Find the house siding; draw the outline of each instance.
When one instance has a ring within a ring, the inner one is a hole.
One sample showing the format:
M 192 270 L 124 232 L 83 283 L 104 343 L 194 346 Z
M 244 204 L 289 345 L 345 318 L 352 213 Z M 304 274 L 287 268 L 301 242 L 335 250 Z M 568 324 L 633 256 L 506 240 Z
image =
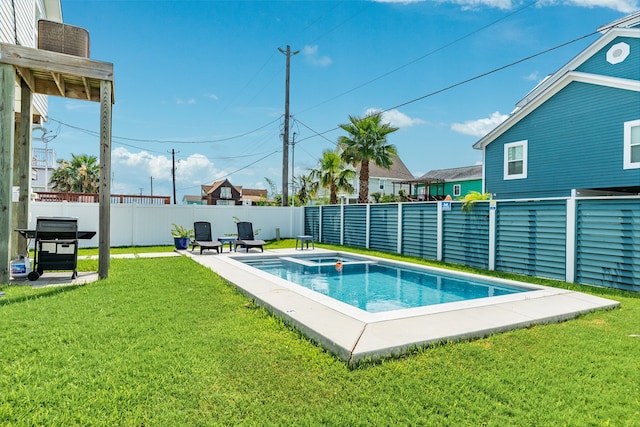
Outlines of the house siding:
M 25 0 L 20 1 L 16 0 L 15 2 L 9 1 L 0 1 L 0 42 L 10 44 L 16 44 L 16 32 L 17 34 L 17 41 L 20 46 L 35 48 L 37 47 L 37 20 L 45 17 L 45 9 L 42 0 L 27 1 Z M 38 94 L 34 94 L 32 100 L 34 109 L 34 113 L 46 117 L 48 113 L 48 104 L 46 95 Z M 19 111 L 19 104 L 15 104 L 16 111 Z M 14 4 L 15 6 L 15 29 L 14 26 Z M 18 89 L 17 94 L 21 93 Z
M 546 197 L 569 196 L 573 188 L 601 188 L 623 186 L 634 186 L 640 184 L 640 169 L 623 170 L 623 122 L 640 118 L 640 93 L 631 91 L 579 82 L 572 82 L 521 120 L 486 147 L 485 158 L 486 191 L 493 193 L 496 198 Z M 503 180 L 504 144 L 521 140 L 528 140 L 528 175 L 526 179 Z
M 429 194 L 434 195 L 440 195 L 442 191 L 444 196 L 449 195 L 454 198 L 454 185 L 461 185 L 461 190 L 460 196 L 463 197 L 467 194 L 472 191 L 482 192 L 482 179 L 477 180 L 457 181 L 445 182 L 443 191 L 443 184 L 431 184 L 430 187 Z
M 578 67 L 576 71 L 594 74 L 611 76 L 613 77 L 637 80 L 640 80 L 640 39 L 625 37 L 617 37 L 603 48 Z M 610 64 L 607 60 L 607 53 L 612 46 L 622 42 L 627 43 L 630 47 L 629 56 L 623 61 L 617 64 Z

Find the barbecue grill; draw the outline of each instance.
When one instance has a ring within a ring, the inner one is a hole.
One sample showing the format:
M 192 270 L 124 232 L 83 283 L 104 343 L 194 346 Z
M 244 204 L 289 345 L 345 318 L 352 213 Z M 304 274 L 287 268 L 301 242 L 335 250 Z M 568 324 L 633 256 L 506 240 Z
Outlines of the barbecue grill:
M 77 277 L 78 228 L 77 223 L 77 218 L 71 217 L 38 217 L 36 221 L 34 259 L 34 266 L 33 271 L 29 273 L 28 279 L 32 281 L 36 280 L 47 270 L 72 270 L 72 280 Z

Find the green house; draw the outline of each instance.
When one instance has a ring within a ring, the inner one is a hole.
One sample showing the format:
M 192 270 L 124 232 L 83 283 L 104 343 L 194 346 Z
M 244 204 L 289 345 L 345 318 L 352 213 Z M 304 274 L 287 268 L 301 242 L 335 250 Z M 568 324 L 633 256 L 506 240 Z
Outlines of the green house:
M 459 197 L 463 197 L 467 194 L 472 191 L 482 192 L 482 165 L 446 169 L 434 170 L 430 171 L 412 182 L 413 191 L 410 193 L 418 200 L 439 200 L 444 199 L 447 195 L 455 199 Z

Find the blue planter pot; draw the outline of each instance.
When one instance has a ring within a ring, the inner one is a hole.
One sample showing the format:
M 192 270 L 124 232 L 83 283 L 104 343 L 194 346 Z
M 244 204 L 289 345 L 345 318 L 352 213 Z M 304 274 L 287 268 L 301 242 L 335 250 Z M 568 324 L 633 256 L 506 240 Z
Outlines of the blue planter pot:
M 187 237 L 182 237 L 180 238 L 174 238 L 174 244 L 176 249 L 183 250 L 187 249 L 189 244 L 190 239 Z

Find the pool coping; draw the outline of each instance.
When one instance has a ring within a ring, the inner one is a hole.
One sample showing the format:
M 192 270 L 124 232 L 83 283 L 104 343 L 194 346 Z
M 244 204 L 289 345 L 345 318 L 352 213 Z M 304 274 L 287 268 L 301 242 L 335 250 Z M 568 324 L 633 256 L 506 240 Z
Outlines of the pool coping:
M 240 257 L 287 256 L 311 252 L 291 249 L 280 249 L 261 252 L 206 253 L 202 255 L 196 252 L 185 251 L 186 255 L 217 273 L 270 312 L 278 316 L 345 362 L 352 364 L 367 360 L 376 360 L 403 354 L 414 348 L 447 341 L 457 341 L 483 337 L 510 330 L 524 328 L 537 324 L 554 323 L 574 318 L 583 313 L 618 307 L 619 302 L 591 295 L 563 289 L 553 288 L 502 279 L 489 278 L 501 283 L 535 288 L 534 291 L 488 298 L 380 313 L 368 313 L 315 292 L 253 268 L 234 259 Z M 380 259 L 386 262 L 433 270 L 441 269 L 394 260 Z M 312 252 L 321 255 L 339 252 L 317 248 Z M 454 273 L 467 277 L 488 277 L 461 272 Z M 381 259 L 364 255 L 356 254 L 365 258 Z

